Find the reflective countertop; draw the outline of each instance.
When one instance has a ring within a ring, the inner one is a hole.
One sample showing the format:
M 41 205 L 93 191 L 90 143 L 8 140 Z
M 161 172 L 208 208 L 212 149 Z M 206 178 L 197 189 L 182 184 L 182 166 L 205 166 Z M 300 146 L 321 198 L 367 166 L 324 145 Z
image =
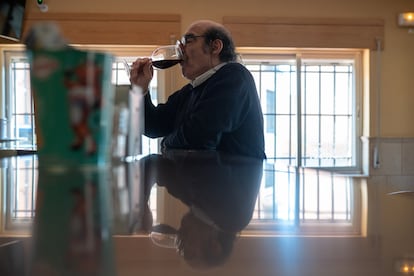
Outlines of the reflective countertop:
M 410 185 L 396 185 L 337 175 L 326 171 L 289 167 L 277 167 L 268 160 L 264 162 L 244 157 L 226 155 L 215 152 L 171 151 L 165 153 L 140 156 L 131 162 L 114 162 L 106 167 L 71 168 L 56 166 L 38 168 L 36 154 L 1 158 L 1 241 L 23 240 L 26 251 L 24 265 L 31 275 L 280 275 L 285 276 L 336 275 L 403 275 L 397 270 L 414 269 L 414 223 L 412 219 L 414 208 L 414 198 Z

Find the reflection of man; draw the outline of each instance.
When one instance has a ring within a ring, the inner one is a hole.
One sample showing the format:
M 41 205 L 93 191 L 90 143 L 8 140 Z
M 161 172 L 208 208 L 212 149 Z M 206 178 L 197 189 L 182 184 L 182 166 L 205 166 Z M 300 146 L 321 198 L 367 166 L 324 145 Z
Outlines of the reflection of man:
M 250 222 L 262 176 L 262 160 L 238 156 L 234 156 L 212 151 L 168 151 L 161 155 L 152 155 L 142 159 L 145 169 L 146 196 L 148 195 L 152 184 L 156 183 L 161 186 L 165 186 L 169 193 L 180 200 L 190 208 L 189 212 L 182 218 L 180 227 L 176 232 L 176 249 L 193 268 L 207 268 L 223 264 L 231 254 L 236 235 Z

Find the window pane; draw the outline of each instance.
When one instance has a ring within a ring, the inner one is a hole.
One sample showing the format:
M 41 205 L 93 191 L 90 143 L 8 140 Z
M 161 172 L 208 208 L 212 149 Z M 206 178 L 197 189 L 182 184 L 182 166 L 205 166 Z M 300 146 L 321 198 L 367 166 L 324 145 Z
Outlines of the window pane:
M 292 121 L 290 116 L 285 115 L 281 115 L 277 117 L 276 130 L 276 148 L 275 153 L 278 159 L 284 159 L 288 160 L 292 157 L 294 157 L 295 149 L 291 146 L 297 144 L 292 142 L 292 130 L 296 125 L 292 125 Z
M 356 135 L 353 129 L 353 122 L 354 118 L 352 109 L 354 96 L 353 71 L 353 63 L 349 62 L 345 64 L 330 63 L 321 59 L 319 66 L 315 60 L 310 64 L 305 64 L 303 70 L 303 97 L 302 112 L 303 134 L 302 138 L 303 142 L 303 163 L 306 166 L 329 167 L 350 167 L 355 165 L 355 152 L 352 152 L 353 146 L 356 142 Z
M 340 73 L 336 74 L 336 81 L 335 88 L 336 86 L 335 103 L 335 110 L 336 114 L 348 115 L 351 114 L 352 110 L 352 95 L 353 91 L 352 78 L 352 74 L 347 74 Z
M 36 142 L 35 135 L 33 110 L 33 102 L 30 87 L 30 80 L 29 65 L 26 60 L 19 57 L 12 57 L 11 61 L 9 64 L 9 75 L 7 88 L 8 87 L 15 93 L 7 95 L 10 103 L 8 107 L 11 107 L 11 116 L 9 119 L 9 124 L 11 129 L 10 138 L 14 138 L 17 140 L 14 144 L 18 147 L 27 147 L 31 148 L 35 146 Z
M 332 73 L 328 73 L 324 72 L 326 73 L 321 73 L 320 80 L 321 78 L 320 97 L 320 103 L 321 101 L 320 108 L 321 108 L 320 113 L 323 114 L 332 114 L 336 111 L 334 111 L 335 104 L 334 106 L 335 90 L 335 75 Z

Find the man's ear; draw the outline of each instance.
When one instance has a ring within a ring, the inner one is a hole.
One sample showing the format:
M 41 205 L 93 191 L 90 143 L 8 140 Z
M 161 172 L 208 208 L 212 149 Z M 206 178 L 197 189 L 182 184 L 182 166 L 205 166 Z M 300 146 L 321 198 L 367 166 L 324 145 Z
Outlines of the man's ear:
M 212 41 L 210 45 L 210 50 L 212 54 L 215 54 L 219 55 L 223 48 L 223 43 L 220 39 L 216 39 Z

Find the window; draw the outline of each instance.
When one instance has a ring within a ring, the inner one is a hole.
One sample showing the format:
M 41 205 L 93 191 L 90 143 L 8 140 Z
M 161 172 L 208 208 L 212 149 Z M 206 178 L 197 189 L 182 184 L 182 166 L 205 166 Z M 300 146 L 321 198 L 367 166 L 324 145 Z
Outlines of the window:
M 283 231 L 309 232 L 315 226 L 341 233 L 346 229 L 353 233 L 358 230 L 358 214 L 354 213 L 358 202 L 358 195 L 351 177 L 337 176 L 337 172 L 343 173 L 361 171 L 360 123 L 359 112 L 361 90 L 359 91 L 361 64 L 361 52 L 343 50 L 335 51 L 300 51 L 268 54 L 244 55 L 243 60 L 255 79 L 264 114 L 265 150 L 267 155 L 261 188 L 257 201 L 252 223 L 250 229 L 261 229 Z
M 9 142 L 8 147 L 29 148 L 36 148 L 36 142 L 33 101 L 30 88 L 30 70 L 27 58 L 24 51 L 5 51 L 4 55 L 5 59 L 5 85 L 7 93 L 5 93 L 5 100 L 6 118 L 8 122 L 8 129 L 9 137 L 15 138 L 15 141 Z M 131 64 L 135 57 L 118 57 L 114 62 L 112 68 L 112 77 L 114 85 L 124 85 L 129 84 L 129 80 L 124 68 L 123 59 Z M 143 153 L 153 153 L 158 151 L 158 141 L 142 136 Z M 157 83 L 158 75 L 156 70 L 154 70 L 154 79 L 151 83 L 150 89 L 152 98 L 155 104 L 157 101 Z
M 24 51 L 4 51 L 5 69 L 5 85 L 6 89 L 4 105 L 6 116 L 8 123 L 8 131 L 9 137 L 15 137 L 16 140 L 8 143 L 7 147 L 29 148 L 36 149 L 36 140 L 34 118 L 34 110 L 30 87 L 30 70 L 28 60 Z M 7 183 L 4 195 L 4 209 L 5 218 L 3 222 L 3 226 L 0 231 L 25 233 L 31 226 L 32 221 L 34 217 L 36 189 L 38 176 L 37 171 L 37 160 L 36 156 L 23 156 L 18 159 L 12 158 L 8 167 L 7 174 L 1 175 L 3 183 Z M 123 64 L 123 59 L 132 64 L 134 57 L 117 57 L 113 63 L 112 68 L 112 77 L 114 85 L 125 85 L 130 83 Z M 154 153 L 158 152 L 158 139 L 149 139 L 142 135 L 142 150 L 143 154 Z M 157 101 L 157 87 L 158 73 L 154 69 L 154 79 L 151 83 L 151 96 L 155 104 Z M 151 205 L 153 209 L 156 196 L 155 194 L 151 196 Z
M 266 149 L 267 159 L 279 164 L 308 167 L 331 169 L 338 171 L 353 171 L 360 170 L 361 163 L 360 142 L 359 98 L 361 93 L 358 89 L 360 65 L 360 52 L 345 53 L 341 52 L 327 54 L 323 52 L 307 53 L 294 53 L 290 55 L 277 55 L 265 56 L 260 58 L 245 56 L 244 61 L 247 67 L 252 73 L 255 79 L 264 112 Z

